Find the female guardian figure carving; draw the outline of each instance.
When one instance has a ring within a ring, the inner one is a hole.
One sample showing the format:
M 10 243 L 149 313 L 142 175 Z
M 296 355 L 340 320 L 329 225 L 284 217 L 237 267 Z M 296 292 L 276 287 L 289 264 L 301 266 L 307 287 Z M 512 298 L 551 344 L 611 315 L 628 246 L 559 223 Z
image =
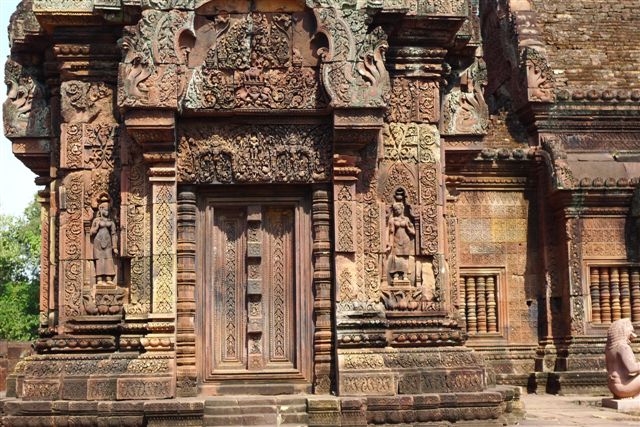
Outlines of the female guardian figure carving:
M 116 227 L 115 223 L 109 216 L 109 200 L 107 196 L 101 196 L 99 200 L 98 208 L 90 230 L 90 234 L 93 240 L 93 256 L 95 260 L 95 273 L 97 285 L 112 285 L 116 274 L 114 255 L 118 254 L 117 244 Z
M 389 254 L 388 261 L 388 269 L 392 282 L 397 280 L 404 281 L 408 279 L 409 269 L 409 258 L 413 253 L 413 239 L 415 235 L 415 228 L 412 219 L 405 215 L 404 193 L 397 192 L 395 196 L 396 201 L 391 205 L 391 215 L 388 220 L 388 242 L 386 250 Z

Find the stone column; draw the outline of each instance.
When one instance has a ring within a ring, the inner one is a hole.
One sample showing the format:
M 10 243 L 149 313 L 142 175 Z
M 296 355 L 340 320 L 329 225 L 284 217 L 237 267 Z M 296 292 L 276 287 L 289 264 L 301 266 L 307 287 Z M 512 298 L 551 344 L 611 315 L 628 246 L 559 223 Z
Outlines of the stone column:
M 315 185 L 313 190 L 312 205 L 313 246 L 312 251 L 314 270 L 313 277 L 314 297 L 314 319 L 315 323 L 314 344 L 314 394 L 328 394 L 332 391 L 333 371 L 333 355 L 332 298 L 330 224 L 330 217 L 329 192 L 325 185 Z
M 179 274 L 177 278 L 177 316 L 176 339 L 177 374 L 177 392 L 179 396 L 191 396 L 197 394 L 196 347 L 195 317 L 196 309 L 195 293 L 196 289 L 196 224 L 197 200 L 194 186 L 181 186 L 178 192 L 178 213 L 177 224 L 178 228 L 177 239 L 177 261 Z

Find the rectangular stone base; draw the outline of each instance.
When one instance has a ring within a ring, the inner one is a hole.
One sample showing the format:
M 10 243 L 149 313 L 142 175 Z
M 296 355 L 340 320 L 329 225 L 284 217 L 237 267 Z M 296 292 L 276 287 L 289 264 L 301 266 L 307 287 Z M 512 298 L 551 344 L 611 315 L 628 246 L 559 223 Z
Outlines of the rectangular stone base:
M 620 412 L 640 412 L 640 397 L 634 398 L 621 399 L 609 398 L 602 398 L 602 406 L 607 408 L 611 408 L 616 410 Z

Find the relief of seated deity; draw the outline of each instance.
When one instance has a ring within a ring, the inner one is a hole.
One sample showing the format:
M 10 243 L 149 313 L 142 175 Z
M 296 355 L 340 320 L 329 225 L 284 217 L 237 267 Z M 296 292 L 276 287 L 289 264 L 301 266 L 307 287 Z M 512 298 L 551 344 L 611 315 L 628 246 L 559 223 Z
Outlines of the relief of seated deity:
M 635 357 L 629 342 L 636 337 L 632 323 L 627 317 L 613 322 L 608 331 L 607 342 L 605 350 L 605 358 L 608 377 L 608 385 L 609 389 L 617 399 L 637 397 L 640 393 L 640 364 Z

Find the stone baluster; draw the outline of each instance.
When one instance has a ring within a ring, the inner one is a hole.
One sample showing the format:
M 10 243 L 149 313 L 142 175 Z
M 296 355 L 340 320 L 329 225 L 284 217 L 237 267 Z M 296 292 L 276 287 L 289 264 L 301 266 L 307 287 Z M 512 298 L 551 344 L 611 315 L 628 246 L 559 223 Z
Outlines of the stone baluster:
M 487 332 L 492 333 L 497 332 L 497 319 L 496 306 L 497 292 L 496 281 L 494 276 L 488 276 L 486 279 L 487 308 Z
M 610 276 L 611 292 L 610 296 L 611 300 L 611 305 L 612 321 L 619 320 L 621 317 L 620 292 L 620 280 L 619 269 L 616 267 L 612 267 L 610 270 Z
M 622 318 L 631 318 L 631 311 L 630 292 L 629 269 L 626 267 L 620 267 L 620 283 L 621 305 L 621 312 Z
M 486 285 L 485 276 L 477 276 L 476 279 L 477 286 L 476 290 L 477 294 L 477 321 L 478 333 L 487 333 L 487 321 L 486 292 Z
M 599 271 L 598 267 L 591 267 L 590 272 L 590 291 L 591 301 L 592 323 L 601 323 L 600 302 L 600 295 L 599 282 L 600 278 Z
M 466 278 L 465 286 L 467 287 L 466 291 L 467 299 L 467 309 L 466 311 L 467 317 L 468 333 L 477 333 L 476 300 L 476 288 L 475 279 L 472 275 Z
M 609 267 L 602 267 L 598 270 L 600 270 L 600 303 L 601 323 L 611 323 L 611 315 L 610 294 L 609 285 L 610 287 L 609 274 Z
M 632 321 L 635 322 L 640 321 L 640 271 L 637 267 L 633 267 L 631 271 L 630 279 L 631 285 L 631 305 Z

